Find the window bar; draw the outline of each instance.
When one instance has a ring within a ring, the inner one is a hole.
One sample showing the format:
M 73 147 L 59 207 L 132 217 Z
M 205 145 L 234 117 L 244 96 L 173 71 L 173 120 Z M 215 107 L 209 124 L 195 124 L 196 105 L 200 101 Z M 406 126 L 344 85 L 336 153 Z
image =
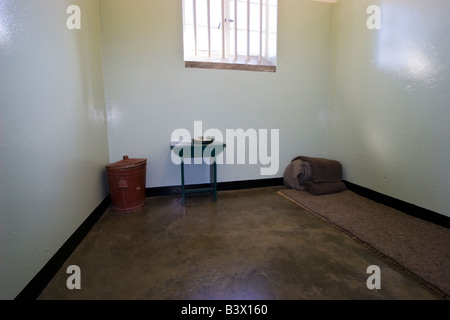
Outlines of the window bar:
M 211 58 L 211 34 L 210 17 L 211 14 L 210 9 L 210 0 L 207 0 L 207 21 L 208 39 L 208 58 Z
M 251 59 L 250 58 L 250 0 L 247 0 L 247 60 Z
M 194 33 L 194 39 L 195 53 L 196 58 L 198 54 L 197 43 L 197 29 L 196 12 L 196 0 L 193 0 L 193 15 Z
M 265 12 L 266 12 L 265 26 L 266 30 L 265 39 L 265 56 L 267 60 L 269 57 L 269 18 L 269 4 L 270 6 L 269 0 L 266 0 Z
M 222 0 L 222 58 L 225 59 L 225 0 Z
M 259 59 L 261 62 L 262 58 L 262 53 L 263 49 L 262 45 L 263 33 L 263 0 L 260 0 L 260 30 L 259 49 L 260 47 L 259 54 Z
M 237 61 L 238 57 L 238 42 L 237 38 L 238 34 L 237 26 L 238 16 L 237 12 L 238 4 L 237 5 L 238 1 L 239 0 L 235 0 L 234 3 L 234 22 L 235 44 L 235 58 Z

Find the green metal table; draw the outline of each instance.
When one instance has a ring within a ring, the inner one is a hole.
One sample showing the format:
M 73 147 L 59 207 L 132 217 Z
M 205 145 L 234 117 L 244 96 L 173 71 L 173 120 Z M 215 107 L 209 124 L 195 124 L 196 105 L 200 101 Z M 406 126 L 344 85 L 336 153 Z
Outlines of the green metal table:
M 217 169 L 216 156 L 225 150 L 226 144 L 214 141 L 210 143 L 186 142 L 172 142 L 170 146 L 171 150 L 178 156 L 179 156 L 181 161 L 180 165 L 181 169 L 181 184 L 182 204 L 185 205 L 186 194 L 197 193 L 203 193 L 208 192 L 212 194 L 215 202 L 217 201 Z M 184 159 L 186 158 L 201 158 L 203 164 L 203 158 L 210 158 L 210 187 L 204 188 L 187 188 L 190 186 L 185 184 L 185 166 Z

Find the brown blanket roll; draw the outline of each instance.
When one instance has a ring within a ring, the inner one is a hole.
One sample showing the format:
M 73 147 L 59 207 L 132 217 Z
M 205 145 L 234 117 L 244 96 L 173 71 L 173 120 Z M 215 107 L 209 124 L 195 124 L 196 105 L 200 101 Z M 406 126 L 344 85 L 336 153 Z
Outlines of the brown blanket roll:
M 298 156 L 291 161 L 294 161 L 298 159 L 309 163 L 311 167 L 312 175 L 312 182 L 336 182 L 342 180 L 342 166 L 340 162 L 335 160 L 328 159 L 322 158 L 317 158 L 302 156 Z
M 306 190 L 306 187 L 304 186 L 305 182 L 310 180 L 312 176 L 311 169 L 309 163 L 303 161 L 299 159 L 291 162 L 286 168 L 284 174 L 284 184 L 288 187 L 298 190 Z
M 285 173 L 285 184 L 290 187 L 300 190 L 305 190 L 314 195 L 320 195 L 340 192 L 348 189 L 342 179 L 342 166 L 339 161 L 322 158 L 316 158 L 304 156 L 298 156 L 292 160 Z

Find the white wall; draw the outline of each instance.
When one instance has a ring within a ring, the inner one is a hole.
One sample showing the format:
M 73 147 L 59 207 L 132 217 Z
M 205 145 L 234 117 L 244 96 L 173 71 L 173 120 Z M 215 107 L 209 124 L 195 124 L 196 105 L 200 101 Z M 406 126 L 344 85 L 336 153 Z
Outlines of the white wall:
M 450 157 L 450 44 L 448 40 L 450 2 L 445 0 L 340 0 L 335 5 L 333 30 L 332 91 L 330 109 L 331 121 L 328 142 L 327 155 L 343 162 L 344 178 L 354 183 L 436 212 L 450 216 L 450 173 L 448 161 Z M 367 15 L 366 10 L 369 5 L 378 5 L 381 10 L 381 29 L 371 31 L 366 26 Z
M 100 17 L 102 41 L 109 144 L 111 161 L 120 160 L 125 153 L 131 157 L 148 159 L 147 187 L 180 185 L 180 168 L 171 162 L 169 145 L 172 132 L 178 128 L 186 128 L 194 135 L 194 120 L 203 121 L 203 129 L 216 128 L 225 134 L 226 129 L 280 129 L 280 160 L 278 172 L 273 176 L 260 176 L 261 164 L 253 165 L 220 165 L 218 169 L 218 182 L 282 177 L 286 166 L 298 154 L 324 156 L 326 149 L 327 115 L 329 88 L 329 73 L 331 38 L 332 5 L 308 0 L 279 0 L 278 25 L 278 64 L 276 73 L 218 70 L 185 69 L 183 60 L 182 17 L 182 2 L 173 0 L 100 0 Z M 208 181 L 206 166 L 187 169 L 187 183 L 200 183 Z
M 0 5 L 0 233 L 0 299 L 14 299 L 29 282 L 108 194 L 104 165 L 109 162 L 102 74 L 97 1 L 87 0 L 1 0 Z M 82 30 L 70 32 L 66 27 L 67 7 L 72 4 L 80 5 L 82 14 Z

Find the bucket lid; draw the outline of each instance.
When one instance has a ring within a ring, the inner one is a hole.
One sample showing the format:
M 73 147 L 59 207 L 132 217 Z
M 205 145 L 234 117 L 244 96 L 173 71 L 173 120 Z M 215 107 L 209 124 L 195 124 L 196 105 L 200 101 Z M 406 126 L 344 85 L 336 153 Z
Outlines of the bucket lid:
M 130 159 L 126 154 L 124 157 L 123 155 L 123 160 L 107 165 L 106 166 L 107 169 L 120 169 L 136 167 L 138 166 L 145 165 L 147 161 L 147 159 L 143 158 L 138 158 Z

